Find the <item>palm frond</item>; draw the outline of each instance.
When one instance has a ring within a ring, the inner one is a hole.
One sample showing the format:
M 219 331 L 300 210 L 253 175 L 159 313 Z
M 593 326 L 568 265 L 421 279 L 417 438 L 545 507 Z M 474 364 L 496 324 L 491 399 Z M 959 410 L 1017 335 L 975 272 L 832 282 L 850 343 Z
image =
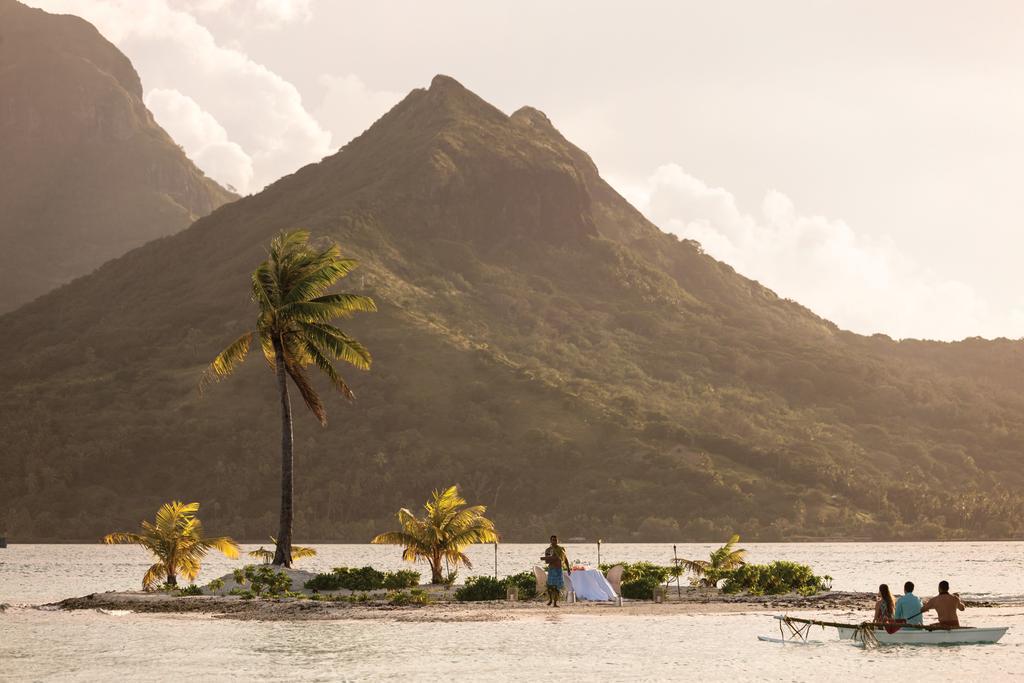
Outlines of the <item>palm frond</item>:
M 142 581 L 144 590 L 148 590 L 157 585 L 167 578 L 166 565 L 162 562 L 157 562 L 150 567 L 144 576 Z
M 285 368 L 288 374 L 292 379 L 299 391 L 306 405 L 323 426 L 327 424 L 326 410 L 320 397 L 299 365 L 286 360 Z
M 231 374 L 234 370 L 247 356 L 254 332 L 249 331 L 238 338 L 216 356 L 202 376 L 200 382 L 200 391 L 211 383 L 215 382 Z
M 294 283 L 282 301 L 283 305 L 309 300 L 321 296 L 330 287 L 353 270 L 357 265 L 356 260 L 340 258 L 336 247 L 321 253 L 299 280 Z
M 283 305 L 277 309 L 276 314 L 281 320 L 291 321 L 292 320 L 310 322 L 326 322 L 339 318 L 348 318 L 357 312 L 369 312 L 376 311 L 376 306 L 372 299 L 366 296 L 350 294 L 335 294 L 308 301 L 301 301 Z
M 368 370 L 372 362 L 372 358 L 368 350 L 359 342 L 332 325 L 321 323 L 300 322 L 299 326 L 308 341 L 320 349 L 324 349 L 335 358 L 348 363 L 361 370 Z
M 355 394 L 337 371 L 330 360 L 313 344 L 308 343 L 304 346 L 307 354 L 317 366 L 328 378 L 333 386 L 346 398 L 351 400 L 355 398 Z
M 270 564 L 274 558 L 274 551 L 265 549 L 261 546 L 259 549 L 248 552 L 248 556 L 259 560 L 264 564 Z
M 102 539 L 103 544 L 135 544 L 142 545 L 145 541 L 144 537 L 137 534 L 126 532 L 116 532 L 105 535 Z

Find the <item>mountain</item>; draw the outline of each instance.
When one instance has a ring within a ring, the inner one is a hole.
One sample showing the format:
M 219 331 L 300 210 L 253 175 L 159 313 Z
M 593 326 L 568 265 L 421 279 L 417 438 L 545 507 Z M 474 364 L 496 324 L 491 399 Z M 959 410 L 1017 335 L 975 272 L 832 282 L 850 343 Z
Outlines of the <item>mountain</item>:
M 0 253 L 0 312 L 10 310 L 152 239 L 176 232 L 235 197 L 204 175 L 156 122 L 143 103 L 141 81 L 128 59 L 89 24 L 76 16 L 49 14 L 11 0 L 0 0 L 0 238 L 5 246 Z
M 196 388 L 200 373 L 216 352 L 254 321 L 247 281 L 276 231 L 300 226 L 337 240 L 361 265 L 345 288 L 375 296 L 381 311 L 343 322 L 375 355 L 370 373 L 346 372 L 359 398 L 352 404 L 331 396 L 326 429 L 302 412 L 297 419 L 296 532 L 299 538 L 362 541 L 391 525 L 397 508 L 421 503 L 431 489 L 458 482 L 469 499 L 488 505 L 506 540 L 535 540 L 551 534 L 620 540 L 720 539 L 734 530 L 751 539 L 1005 537 L 1024 533 L 1021 454 L 1024 434 L 1024 355 L 1021 342 L 971 340 L 954 344 L 859 336 L 841 330 L 648 222 L 603 180 L 590 157 L 563 137 L 543 113 L 527 107 L 508 116 L 444 75 L 412 92 L 361 136 L 327 159 L 299 170 L 256 195 L 221 207 L 183 232 L 148 243 L 54 293 L 0 318 L 0 512 L 9 537 L 37 539 L 87 539 L 142 518 L 168 498 L 200 500 L 210 527 L 241 537 L 264 538 L 275 528 L 278 490 L 278 409 L 273 374 L 257 359 L 201 397 Z

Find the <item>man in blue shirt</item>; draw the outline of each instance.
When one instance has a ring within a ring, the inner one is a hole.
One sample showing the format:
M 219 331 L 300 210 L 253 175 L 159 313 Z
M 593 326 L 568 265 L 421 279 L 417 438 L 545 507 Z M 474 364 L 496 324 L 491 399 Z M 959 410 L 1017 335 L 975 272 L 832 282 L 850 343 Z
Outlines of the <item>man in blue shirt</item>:
M 897 621 L 904 620 L 910 624 L 923 624 L 922 607 L 922 602 L 913 592 L 915 587 L 913 582 L 907 581 L 904 586 L 904 594 L 896 601 L 894 617 Z

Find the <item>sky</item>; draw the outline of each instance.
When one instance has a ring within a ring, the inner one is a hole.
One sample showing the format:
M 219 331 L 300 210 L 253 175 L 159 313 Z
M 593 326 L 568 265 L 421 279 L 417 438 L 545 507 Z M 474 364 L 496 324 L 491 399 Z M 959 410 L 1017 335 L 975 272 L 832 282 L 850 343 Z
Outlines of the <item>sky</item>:
M 569 139 L 591 154 L 606 179 L 662 229 L 699 241 L 707 253 L 846 329 L 901 338 L 1024 337 L 1024 290 L 1017 279 L 1024 241 L 1024 3 L 896 0 L 698 2 L 536 1 L 505 3 L 462 0 L 353 2 L 338 0 L 26 0 L 31 6 L 85 17 L 131 58 L 142 79 L 146 102 L 160 123 L 209 176 L 246 194 L 333 152 L 364 130 L 411 89 L 427 86 L 435 73 L 446 73 L 508 113 L 526 104 L 542 109 Z

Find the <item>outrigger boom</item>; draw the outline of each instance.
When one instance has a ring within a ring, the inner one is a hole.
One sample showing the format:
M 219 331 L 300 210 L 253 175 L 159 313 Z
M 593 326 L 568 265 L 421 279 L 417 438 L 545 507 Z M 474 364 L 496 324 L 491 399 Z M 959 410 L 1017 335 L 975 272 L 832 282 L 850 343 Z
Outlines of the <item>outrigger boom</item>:
M 890 644 L 948 644 L 995 643 L 1004 636 L 1009 627 L 947 627 L 936 625 L 925 625 L 902 623 L 888 623 L 864 622 L 858 624 L 844 623 L 777 615 L 782 642 L 806 642 L 812 626 L 829 627 L 836 628 L 840 639 L 851 640 L 867 645 Z M 776 642 L 781 639 L 759 636 L 759 639 Z M 789 632 L 787 640 L 786 628 Z

